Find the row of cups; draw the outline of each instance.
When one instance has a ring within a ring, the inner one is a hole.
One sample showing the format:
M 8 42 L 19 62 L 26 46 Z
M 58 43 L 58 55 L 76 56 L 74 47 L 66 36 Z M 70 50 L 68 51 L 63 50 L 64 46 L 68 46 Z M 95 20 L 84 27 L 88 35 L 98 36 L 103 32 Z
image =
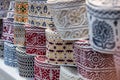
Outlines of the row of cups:
M 28 18 L 27 23 L 30 23 L 28 24 L 33 25 L 41 27 L 49 26 L 50 27 L 55 27 L 60 34 L 62 39 L 65 40 L 77 40 L 90 38 L 90 43 L 95 50 L 102 52 L 108 53 L 112 52 L 112 53 L 120 51 L 119 48 L 120 47 L 119 44 L 120 43 L 119 38 L 119 8 L 112 5 L 111 6 L 111 2 L 100 1 L 96 0 L 95 1 L 89 0 L 86 1 L 86 5 L 84 0 L 70 1 L 48 1 L 43 1 L 33 0 L 35 1 L 28 0 L 28 2 L 21 6 L 18 6 L 21 4 L 16 4 L 15 7 L 15 14 L 14 18 L 16 17 L 19 12 L 19 15 L 17 16 L 24 15 L 22 16 L 26 15 Z M 14 10 L 13 5 L 15 3 L 11 3 L 11 5 L 10 10 Z M 44 26 L 40 25 L 39 24 L 41 24 L 41 21 Z M 5 1 L 1 1 L 2 4 Z M 20 9 L 24 12 L 18 11 L 20 10 Z M 17 22 L 17 19 L 15 19 L 15 22 Z M 99 2 L 99 4 L 95 4 L 98 2 Z M 3 6 L 1 5 L 0 7 L 2 8 Z M 106 7 L 104 10 L 104 6 Z M 11 13 L 10 11 L 8 15 Z M 34 25 L 37 23 L 38 25 Z M 116 5 L 119 6 L 119 4 Z M 9 0 L 7 1 L 10 2 Z M 41 4 L 43 5 L 38 5 Z M 17 7 L 21 7 L 21 8 L 20 8 Z M 30 20 L 33 19 L 35 20 Z M 6 1 L 8 0 L 4 0 Z M 23 21 L 25 21 L 24 19 Z M 27 10 L 29 11 L 26 11 Z M 13 15 L 12 16 L 13 18 Z

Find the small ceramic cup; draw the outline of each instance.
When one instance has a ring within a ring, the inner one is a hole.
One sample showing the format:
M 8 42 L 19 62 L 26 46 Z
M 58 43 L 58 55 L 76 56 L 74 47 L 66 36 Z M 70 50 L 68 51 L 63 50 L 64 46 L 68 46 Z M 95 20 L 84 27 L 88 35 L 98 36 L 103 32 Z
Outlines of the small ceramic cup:
M 28 23 L 28 0 L 15 0 L 15 11 L 14 15 L 15 13 L 14 18 L 14 22 L 16 23 L 20 23 L 24 24 Z
M 48 63 L 60 65 L 62 65 L 75 66 L 75 62 L 73 50 L 73 43 L 75 42 L 67 40 L 62 40 L 58 32 L 54 30 L 48 29 L 46 29 L 46 46 L 47 50 L 46 48 L 46 54 Z
M 79 74 L 88 80 L 117 80 L 116 71 L 114 63 L 114 59 L 112 54 L 107 54 L 96 51 L 91 48 L 91 46 L 88 41 L 84 40 L 83 41 L 79 41 L 75 42 L 74 47 L 75 56 L 76 58 L 76 62 Z
M 34 56 L 28 55 L 26 53 L 26 48 L 24 47 L 17 47 L 16 50 L 17 59 L 18 67 L 19 75 L 23 77 L 32 78 L 34 77 Z
M 51 28 L 55 28 L 52 16 L 51 17 L 50 9 L 48 7 L 47 0 L 28 0 L 29 4 L 28 2 L 29 6 L 29 14 L 28 12 L 29 16 L 29 24 L 33 25 L 31 26 L 36 26 L 44 28 L 50 27 Z
M 45 57 L 37 56 L 35 58 L 35 63 L 34 70 L 35 78 L 33 79 L 38 80 L 59 80 L 60 72 L 60 66 L 56 65 L 52 65 L 47 63 L 46 60 L 46 58 Z
M 14 44 L 8 42 L 4 42 L 4 63 L 9 66 L 13 67 L 17 67 L 17 63 L 16 50 L 15 51 L 16 47 Z
M 7 18 L 14 18 L 14 14 L 15 6 L 15 1 L 11 1 L 9 7 L 7 15 Z
M 7 13 L 9 9 L 10 1 L 12 0 L 0 0 L 0 19 L 5 18 L 7 15 Z
M 24 24 L 14 24 L 14 45 L 21 47 L 24 47 L 25 45 L 25 29 Z
M 25 36 L 26 40 L 25 38 L 26 46 L 26 53 L 29 55 L 40 55 L 45 56 L 46 54 L 46 39 L 45 32 L 45 28 L 35 27 L 26 27 L 25 29 L 26 33 Z
M 93 48 L 94 49 L 98 51 L 106 53 L 110 53 L 114 54 L 116 52 L 120 52 L 120 26 L 119 28 L 120 22 L 120 6 L 117 6 L 118 5 L 120 5 L 120 1 L 119 0 L 117 4 L 116 5 L 117 7 L 113 6 L 111 2 L 107 2 L 103 0 L 104 1 L 96 0 L 87 0 L 86 5 L 87 3 L 87 8 L 89 27 L 90 43 Z
M 14 20 L 13 18 L 4 18 L 3 21 L 3 28 L 2 37 L 3 41 L 5 41 L 13 43 L 14 39 L 14 22 L 13 24 Z

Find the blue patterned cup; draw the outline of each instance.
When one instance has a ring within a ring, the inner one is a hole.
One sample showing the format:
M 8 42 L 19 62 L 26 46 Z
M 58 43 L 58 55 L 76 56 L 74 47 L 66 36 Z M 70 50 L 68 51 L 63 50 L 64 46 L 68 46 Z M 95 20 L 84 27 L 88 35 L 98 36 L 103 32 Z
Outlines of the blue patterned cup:
M 8 10 L 9 6 L 11 0 L 0 0 L 0 19 L 5 18 L 7 15 Z
M 8 42 L 4 42 L 4 63 L 9 66 L 13 67 L 17 67 L 17 63 L 16 52 L 16 46 L 14 46 L 14 44 Z
M 120 52 L 120 26 L 119 28 L 120 22 L 120 6 L 115 7 L 113 4 L 108 2 L 108 3 L 103 2 L 98 0 L 87 0 L 87 11 L 88 15 L 86 16 L 88 16 L 89 26 L 90 43 L 93 48 L 94 49 L 101 52 L 108 53 Z M 118 3 L 117 6 L 119 3 L 118 1 Z

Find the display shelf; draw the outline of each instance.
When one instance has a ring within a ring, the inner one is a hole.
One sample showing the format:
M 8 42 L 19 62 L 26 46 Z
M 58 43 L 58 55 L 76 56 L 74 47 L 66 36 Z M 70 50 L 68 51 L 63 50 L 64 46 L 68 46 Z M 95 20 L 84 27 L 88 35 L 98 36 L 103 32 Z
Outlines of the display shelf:
M 2 59 L 0 59 L 0 80 L 35 80 L 32 78 L 26 78 L 19 76 L 18 69 L 17 68 L 8 66 L 4 64 L 4 60 Z

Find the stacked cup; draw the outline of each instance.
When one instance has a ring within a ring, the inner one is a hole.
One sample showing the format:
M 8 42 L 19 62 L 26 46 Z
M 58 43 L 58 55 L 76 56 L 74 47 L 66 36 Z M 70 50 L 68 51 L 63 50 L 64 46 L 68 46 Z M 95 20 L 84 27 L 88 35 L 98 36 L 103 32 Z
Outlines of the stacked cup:
M 96 0 L 92 1 L 94 0 L 87 0 L 86 4 L 87 4 L 88 19 L 90 28 L 89 27 L 90 31 L 89 30 L 90 38 L 90 43 L 93 49 L 97 51 L 101 52 L 105 54 L 113 54 L 114 56 L 114 62 L 116 67 L 117 75 L 118 75 L 117 78 L 119 78 L 114 80 L 119 80 L 120 79 L 119 74 L 120 66 L 118 62 L 120 58 L 119 55 L 120 57 L 119 51 L 120 53 L 120 44 L 119 46 L 120 40 L 120 36 L 119 38 L 120 34 L 119 35 L 120 30 L 119 27 L 120 17 L 119 12 L 120 14 L 120 7 L 119 9 L 120 3 L 120 1 L 118 0 L 114 1 L 114 0 L 107 1 L 103 0 L 102 1 Z M 110 79 L 106 79 L 109 80 L 110 80 Z M 113 80 L 115 79 L 112 79 Z
M 3 26 L 2 39 L 4 42 L 4 60 L 5 64 L 10 66 L 15 67 L 17 66 L 17 62 L 15 48 L 17 47 L 13 44 L 14 36 L 14 4 L 15 2 L 14 1 L 10 1 L 10 5 L 8 10 L 7 17 L 5 18 L 3 18 Z

